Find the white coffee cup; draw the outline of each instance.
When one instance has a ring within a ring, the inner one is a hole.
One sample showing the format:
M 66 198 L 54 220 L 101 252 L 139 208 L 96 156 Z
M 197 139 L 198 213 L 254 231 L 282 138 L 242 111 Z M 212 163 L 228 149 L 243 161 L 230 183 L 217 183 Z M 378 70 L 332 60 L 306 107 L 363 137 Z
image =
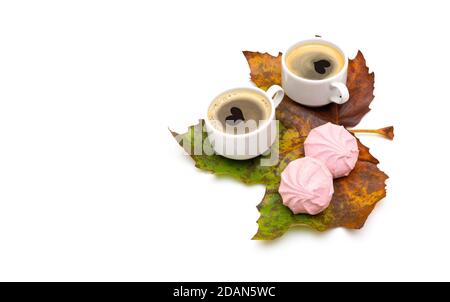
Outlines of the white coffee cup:
M 296 102 L 308 106 L 316 107 L 325 105 L 333 102 L 339 104 L 345 103 L 349 98 L 349 92 L 346 86 L 348 63 L 348 58 L 341 49 L 333 43 L 320 38 L 314 38 L 299 42 L 290 47 L 282 56 L 282 86 L 287 96 Z M 344 59 L 344 65 L 342 68 L 337 74 L 325 79 L 317 80 L 306 79 L 295 74 L 287 68 L 286 59 L 287 55 L 293 50 L 302 45 L 311 43 L 322 44 L 330 46 L 340 52 Z
M 214 100 L 221 95 L 231 93 L 238 90 L 247 89 L 255 92 L 263 97 L 271 105 L 271 110 L 269 118 L 260 123 L 253 131 L 246 133 L 244 126 L 242 133 L 237 132 L 237 134 L 229 133 L 218 129 L 217 125 L 218 121 L 210 120 L 207 113 L 205 120 L 205 124 L 209 140 L 215 152 L 227 158 L 238 160 L 244 160 L 256 157 L 269 150 L 275 141 L 277 136 L 277 128 L 275 120 L 275 109 L 281 102 L 284 96 L 283 88 L 277 85 L 273 85 L 266 91 L 253 87 L 240 87 L 227 90 L 223 92 L 213 99 Z

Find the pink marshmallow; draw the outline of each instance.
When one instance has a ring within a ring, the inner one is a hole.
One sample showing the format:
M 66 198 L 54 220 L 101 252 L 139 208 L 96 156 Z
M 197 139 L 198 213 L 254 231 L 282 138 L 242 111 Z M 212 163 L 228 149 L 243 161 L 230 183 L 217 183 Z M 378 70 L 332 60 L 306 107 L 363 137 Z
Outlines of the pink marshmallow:
M 359 153 L 358 145 L 355 137 L 348 132 L 343 126 L 339 126 L 331 123 L 328 123 L 321 126 L 314 128 L 309 134 L 304 144 L 305 155 L 321 161 L 327 166 L 334 178 L 346 176 L 353 170 L 357 161 Z
M 289 207 L 294 214 L 305 213 L 316 215 L 328 207 L 334 192 L 332 175 L 323 163 L 311 157 L 304 157 L 290 162 L 281 175 L 281 182 L 278 190 L 285 206 Z

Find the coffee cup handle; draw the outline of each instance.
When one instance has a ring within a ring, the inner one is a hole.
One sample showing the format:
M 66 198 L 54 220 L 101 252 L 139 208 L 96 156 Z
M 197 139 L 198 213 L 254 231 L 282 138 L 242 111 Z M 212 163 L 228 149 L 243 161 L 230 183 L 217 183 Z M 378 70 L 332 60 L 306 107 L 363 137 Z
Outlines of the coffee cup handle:
M 332 90 L 334 91 L 337 91 L 337 95 L 334 95 L 330 97 L 330 101 L 338 104 L 342 104 L 348 101 L 349 97 L 349 93 L 348 89 L 346 85 L 340 82 L 335 82 L 331 83 L 331 85 L 332 88 L 336 88 Z
M 279 104 L 280 104 L 284 97 L 284 92 L 283 88 L 277 85 L 272 85 L 266 92 L 271 100 L 273 101 L 275 109 Z

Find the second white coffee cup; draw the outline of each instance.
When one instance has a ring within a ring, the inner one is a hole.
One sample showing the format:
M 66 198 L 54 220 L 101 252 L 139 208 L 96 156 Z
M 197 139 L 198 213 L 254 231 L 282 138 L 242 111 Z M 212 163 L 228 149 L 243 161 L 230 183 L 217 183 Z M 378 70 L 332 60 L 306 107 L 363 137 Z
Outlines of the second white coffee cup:
M 348 63 L 348 58 L 341 49 L 335 44 L 320 38 L 315 38 L 302 41 L 295 44 L 282 54 L 282 86 L 287 96 L 296 102 L 305 105 L 314 107 L 326 105 L 330 103 L 344 104 L 349 98 L 349 92 L 346 86 Z M 308 79 L 298 76 L 287 67 L 286 58 L 290 53 L 293 50 L 305 44 L 315 44 L 323 44 L 332 47 L 342 55 L 344 61 L 344 65 L 338 73 L 328 78 L 317 80 Z

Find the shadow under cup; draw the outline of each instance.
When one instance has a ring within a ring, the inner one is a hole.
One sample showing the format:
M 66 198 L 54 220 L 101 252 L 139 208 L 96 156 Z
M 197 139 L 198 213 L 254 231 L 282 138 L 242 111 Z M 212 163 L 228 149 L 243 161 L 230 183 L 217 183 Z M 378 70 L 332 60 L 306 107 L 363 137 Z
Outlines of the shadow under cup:
M 239 88 L 226 91 L 217 96 L 210 104 L 205 122 L 209 140 L 216 153 L 228 158 L 241 160 L 253 158 L 267 151 L 273 144 L 277 137 L 277 127 L 274 119 L 275 111 L 274 105 L 264 91 L 254 88 Z

